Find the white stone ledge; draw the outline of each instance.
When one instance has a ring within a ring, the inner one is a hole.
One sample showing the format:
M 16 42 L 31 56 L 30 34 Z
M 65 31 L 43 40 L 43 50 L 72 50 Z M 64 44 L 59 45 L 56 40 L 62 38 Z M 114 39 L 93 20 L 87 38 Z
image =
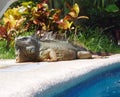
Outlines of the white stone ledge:
M 119 66 L 120 68 L 120 64 L 116 64 L 116 63 L 120 63 L 120 55 L 113 55 L 108 58 L 100 59 L 91 59 L 79 60 L 65 61 L 53 62 L 49 62 L 27 63 L 15 63 L 15 60 L 0 60 L 0 97 L 34 97 L 35 94 L 39 94 L 40 96 L 41 97 L 53 97 L 53 95 L 63 91 L 79 83 L 87 78 L 92 76 L 103 71 Z

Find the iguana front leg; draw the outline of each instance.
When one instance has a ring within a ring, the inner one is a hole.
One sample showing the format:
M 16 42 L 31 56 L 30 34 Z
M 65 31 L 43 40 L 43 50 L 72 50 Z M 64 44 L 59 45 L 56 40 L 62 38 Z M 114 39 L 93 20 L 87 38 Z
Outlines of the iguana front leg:
M 39 55 L 40 61 L 50 62 L 57 61 L 57 59 L 56 52 L 52 49 L 48 49 L 46 50 L 40 51 L 40 57 Z

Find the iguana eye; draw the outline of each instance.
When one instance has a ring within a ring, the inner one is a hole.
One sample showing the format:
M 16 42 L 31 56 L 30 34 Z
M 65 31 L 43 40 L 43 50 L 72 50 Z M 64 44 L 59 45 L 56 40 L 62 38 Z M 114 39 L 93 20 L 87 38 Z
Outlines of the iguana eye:
M 23 40 L 24 41 L 25 41 L 29 38 L 25 37 L 21 39 Z

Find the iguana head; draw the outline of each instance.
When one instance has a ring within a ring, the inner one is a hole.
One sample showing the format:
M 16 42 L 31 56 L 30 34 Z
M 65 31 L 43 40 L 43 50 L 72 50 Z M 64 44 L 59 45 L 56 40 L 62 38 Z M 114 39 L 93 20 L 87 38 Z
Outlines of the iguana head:
M 19 37 L 15 38 L 15 42 L 16 56 L 16 61 L 19 62 L 35 61 L 36 61 L 36 59 L 39 53 L 38 54 L 39 50 L 39 47 L 37 39 L 33 38 L 35 37 L 29 36 L 22 36 L 24 37 Z

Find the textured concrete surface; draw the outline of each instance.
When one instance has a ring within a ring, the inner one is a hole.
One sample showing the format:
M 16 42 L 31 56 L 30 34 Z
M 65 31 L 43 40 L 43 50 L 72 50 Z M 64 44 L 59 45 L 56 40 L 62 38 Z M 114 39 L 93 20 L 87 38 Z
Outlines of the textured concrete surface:
M 63 91 L 69 88 L 94 75 L 103 71 L 108 70 L 112 68 L 120 66 L 120 56 L 119 54 L 117 55 L 113 55 L 107 58 L 99 59 L 93 59 L 75 60 L 69 61 L 49 62 L 41 62 L 31 63 L 33 62 L 25 63 L 15 63 L 15 60 L 0 60 L 0 97 L 38 97 L 39 94 L 39 97 L 54 97 L 52 96 Z

